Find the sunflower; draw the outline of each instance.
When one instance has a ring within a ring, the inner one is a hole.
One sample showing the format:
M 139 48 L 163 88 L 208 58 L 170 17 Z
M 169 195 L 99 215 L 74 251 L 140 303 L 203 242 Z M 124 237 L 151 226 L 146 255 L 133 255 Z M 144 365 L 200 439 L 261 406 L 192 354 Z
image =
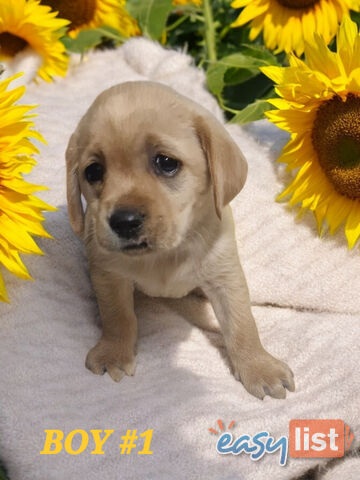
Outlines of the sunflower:
M 305 62 L 291 54 L 289 67 L 261 67 L 262 72 L 277 83 L 276 91 L 281 98 L 269 100 L 278 110 L 267 111 L 268 118 L 279 127 L 291 133 L 290 141 L 285 146 L 279 161 L 287 164 L 287 171 L 296 169 L 297 173 L 293 181 L 278 198 L 280 199 L 291 194 L 290 205 L 301 205 L 300 213 L 307 209 L 313 212 L 316 218 L 320 235 L 324 230 L 324 226 L 327 221 L 331 235 L 343 224 L 349 247 L 353 248 L 360 235 L 360 37 L 356 24 L 345 16 L 337 35 L 337 52 L 330 51 L 321 37 L 315 33 L 312 43 L 305 46 Z
M 350 9 L 359 11 L 360 0 L 235 0 L 230 4 L 234 8 L 245 7 L 231 27 L 239 27 L 251 21 L 250 40 L 254 40 L 263 30 L 264 42 L 269 49 L 274 50 L 278 53 L 282 51 L 288 52 L 295 51 L 299 57 L 304 51 L 304 42 L 310 41 L 314 31 L 322 36 L 328 45 L 336 33 L 339 23 L 345 14 L 348 14 Z
M 42 63 L 37 73 L 42 78 L 47 81 L 51 81 L 52 77 L 57 75 L 64 76 L 67 70 L 68 62 L 68 58 L 65 53 L 65 48 L 59 39 L 68 23 L 66 20 L 56 18 L 56 14 L 50 11 L 50 8 L 39 4 L 38 0 L 7 0 L 5 1 L 0 1 L 0 60 L 10 60 L 18 53 L 29 47 L 41 57 Z
M 25 105 L 14 105 L 24 93 L 25 87 L 20 87 L 7 91 L 10 82 L 19 75 L 10 78 L 0 82 L 0 263 L 12 273 L 21 278 L 26 279 L 31 278 L 18 253 L 28 253 L 38 254 L 42 253 L 30 235 L 34 234 L 44 237 L 52 238 L 41 225 L 44 218 L 41 214 L 41 210 L 56 210 L 33 195 L 34 191 L 46 189 L 29 183 L 22 178 L 22 174 L 30 172 L 36 163 L 32 155 L 39 152 L 30 139 L 32 138 L 43 141 L 39 133 L 32 129 L 33 125 L 30 118 L 34 116 L 27 113 L 34 107 Z M 0 301 L 8 301 L 7 295 L 3 279 L 0 272 Z
M 70 23 L 69 35 L 74 39 L 81 30 L 99 27 L 105 25 L 117 29 L 124 37 L 129 37 L 140 34 L 140 30 L 135 19 L 130 16 L 125 8 L 126 0 L 77 0 L 76 2 L 73 0 L 41 0 L 41 3 L 50 6 L 53 10 L 57 11 L 59 17 L 67 19 Z

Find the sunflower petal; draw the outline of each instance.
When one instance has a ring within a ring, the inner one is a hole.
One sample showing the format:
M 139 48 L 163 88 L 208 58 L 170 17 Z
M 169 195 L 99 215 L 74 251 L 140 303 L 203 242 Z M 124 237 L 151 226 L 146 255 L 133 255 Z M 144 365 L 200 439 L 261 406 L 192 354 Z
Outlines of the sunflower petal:
M 23 279 L 29 280 L 32 278 L 29 274 L 27 269 L 21 260 L 18 254 L 15 250 L 5 249 L 2 247 L 0 247 L 0 263 L 8 270 L 13 274 Z
M 355 40 L 358 34 L 356 25 L 348 16 L 344 16 L 341 26 L 338 32 L 337 39 L 337 51 L 347 73 L 348 75 L 352 69 L 352 59 L 354 52 L 354 48 Z
M 345 228 L 345 232 L 348 242 L 349 249 L 352 249 L 355 245 L 360 236 L 360 210 L 359 205 L 356 205 L 354 201 L 354 204 L 350 214 L 348 217 Z
M 0 301 L 2 301 L 8 303 L 9 303 L 9 299 L 7 293 L 5 285 L 1 272 L 0 273 Z

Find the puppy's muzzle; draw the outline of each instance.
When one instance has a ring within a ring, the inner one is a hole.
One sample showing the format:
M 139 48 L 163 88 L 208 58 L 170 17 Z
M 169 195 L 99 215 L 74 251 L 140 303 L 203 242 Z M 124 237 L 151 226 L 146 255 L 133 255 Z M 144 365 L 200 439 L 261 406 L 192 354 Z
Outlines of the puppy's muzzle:
M 135 240 L 139 235 L 142 229 L 144 221 L 144 215 L 139 211 L 135 209 L 119 209 L 114 211 L 109 219 L 109 224 L 111 228 L 121 239 L 128 240 Z

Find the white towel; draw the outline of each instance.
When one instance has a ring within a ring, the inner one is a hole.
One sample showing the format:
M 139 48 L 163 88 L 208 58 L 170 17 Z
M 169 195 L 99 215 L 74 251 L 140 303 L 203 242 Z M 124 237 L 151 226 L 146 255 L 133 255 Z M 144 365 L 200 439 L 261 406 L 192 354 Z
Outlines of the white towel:
M 228 129 L 244 152 L 249 162 L 249 178 L 244 190 L 233 203 L 241 259 L 246 273 L 261 337 L 267 350 L 290 364 L 296 375 L 297 390 L 284 401 L 267 398 L 262 402 L 250 396 L 230 374 L 219 334 L 204 332 L 190 324 L 204 325 L 216 323 L 211 309 L 203 300 L 191 297 L 174 301 L 147 298 L 139 293 L 136 297 L 136 310 L 139 321 L 139 341 L 136 375 L 115 385 L 108 376 L 98 377 L 85 370 L 84 363 L 86 354 L 99 338 L 100 330 L 96 304 L 89 281 L 87 263 L 82 244 L 71 231 L 66 213 L 64 152 L 71 132 L 96 95 L 111 85 L 129 80 L 148 79 L 166 83 L 205 106 L 221 120 L 222 114 L 216 102 L 205 89 L 203 72 L 192 65 L 192 58 L 143 39 L 131 39 L 119 50 L 91 53 L 84 63 L 74 65 L 66 78 L 55 83 L 29 86 L 24 102 L 38 105 L 36 124 L 50 146 L 41 148 L 39 162 L 29 179 L 52 187 L 41 196 L 60 210 L 47 215 L 46 227 L 56 240 L 38 240 L 46 256 L 24 258 L 36 282 L 25 282 L 5 274 L 12 305 L 1 305 L 0 338 L 0 457 L 8 468 L 11 480 L 114 479 L 167 478 L 188 479 L 291 479 L 317 465 L 326 465 L 326 459 L 288 459 L 286 467 L 279 466 L 278 454 L 267 455 L 255 463 L 245 453 L 235 457 L 218 455 L 215 448 L 217 437 L 208 431 L 220 417 L 226 424 L 235 419 L 234 436 L 268 430 L 275 439 L 288 433 L 289 420 L 299 418 L 340 418 L 350 425 L 355 434 L 354 448 L 360 433 L 359 376 L 360 308 L 358 294 L 360 287 L 359 248 L 348 253 L 343 233 L 322 240 L 317 237 L 314 219 L 309 214 L 299 223 L 287 206 L 274 202 L 274 197 L 285 185 L 284 175 L 274 161 L 287 136 L 265 121 L 244 127 L 232 126 Z M 44 429 L 61 429 L 67 434 L 74 429 L 115 429 L 104 448 L 105 455 L 91 455 L 88 450 L 81 454 L 40 455 L 45 439 Z M 121 455 L 118 446 L 127 429 L 154 430 L 151 448 L 153 455 Z M 351 461 L 360 476 L 359 462 L 348 459 L 335 468 L 343 468 Z M 326 479 L 333 480 L 329 469 Z

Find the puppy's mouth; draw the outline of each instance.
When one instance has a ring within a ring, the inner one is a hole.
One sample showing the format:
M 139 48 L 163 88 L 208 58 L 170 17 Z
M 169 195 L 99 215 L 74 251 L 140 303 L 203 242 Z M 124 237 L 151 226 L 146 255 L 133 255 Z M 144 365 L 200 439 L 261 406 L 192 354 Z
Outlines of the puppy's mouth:
M 127 243 L 127 244 L 121 247 L 121 249 L 123 253 L 132 254 L 136 254 L 143 253 L 149 250 L 150 248 L 148 243 L 145 239 L 144 241 Z
M 136 244 L 129 244 L 123 247 L 122 249 L 126 251 L 138 250 L 142 250 L 148 248 L 148 243 L 145 241 L 140 242 L 142 243 Z

